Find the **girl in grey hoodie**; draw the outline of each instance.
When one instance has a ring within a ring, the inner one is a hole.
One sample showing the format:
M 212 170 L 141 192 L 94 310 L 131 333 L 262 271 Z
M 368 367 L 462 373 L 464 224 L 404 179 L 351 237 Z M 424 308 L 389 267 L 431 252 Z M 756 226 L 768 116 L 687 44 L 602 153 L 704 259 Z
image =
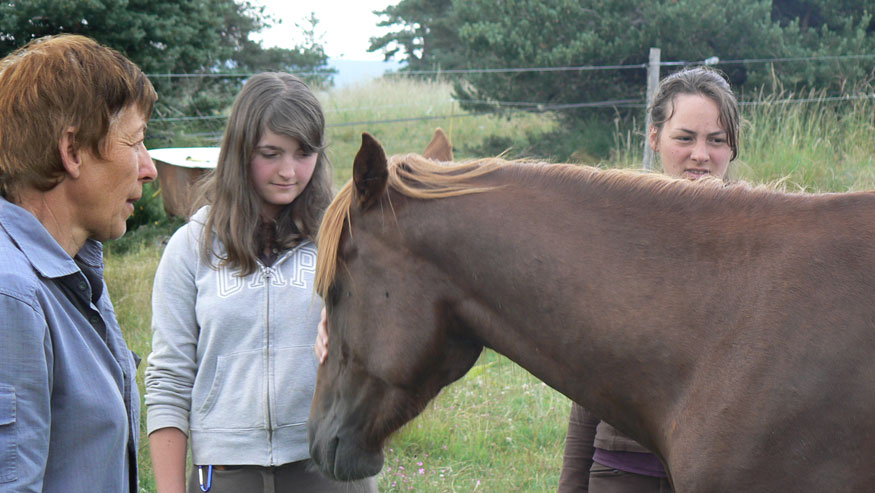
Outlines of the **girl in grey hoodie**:
M 264 73 L 251 77 L 235 101 L 215 169 L 200 186 L 197 213 L 171 237 L 157 269 L 153 290 L 153 346 L 145 376 L 148 431 L 158 493 L 185 492 L 186 441 L 190 441 L 193 465 L 187 485 L 188 492 L 293 491 L 377 491 L 373 477 L 355 484 L 331 483 L 309 467 L 306 424 L 316 379 L 316 364 L 312 351 L 322 303 L 312 290 L 316 261 L 315 239 L 321 217 L 331 198 L 330 166 L 324 154 L 324 117 L 318 100 L 302 81 L 286 73 Z

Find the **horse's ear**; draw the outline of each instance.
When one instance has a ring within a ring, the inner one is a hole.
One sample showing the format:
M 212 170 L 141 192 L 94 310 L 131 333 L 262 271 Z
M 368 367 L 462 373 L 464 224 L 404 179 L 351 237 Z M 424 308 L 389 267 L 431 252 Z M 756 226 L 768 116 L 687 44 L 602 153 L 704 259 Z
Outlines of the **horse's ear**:
M 386 155 L 382 147 L 374 137 L 365 131 L 362 135 L 362 144 L 354 159 L 353 170 L 353 178 L 357 201 L 361 208 L 366 209 L 375 203 L 382 194 L 386 186 L 388 176 Z
M 441 128 L 437 128 L 433 138 L 426 148 L 423 154 L 423 157 L 434 160 L 441 161 L 452 161 L 453 159 L 452 147 L 449 138 Z

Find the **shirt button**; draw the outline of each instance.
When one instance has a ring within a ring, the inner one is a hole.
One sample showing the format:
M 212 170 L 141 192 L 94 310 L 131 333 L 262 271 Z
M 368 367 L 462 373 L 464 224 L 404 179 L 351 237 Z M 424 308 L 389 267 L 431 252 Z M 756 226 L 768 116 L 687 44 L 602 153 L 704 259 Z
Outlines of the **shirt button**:
M 87 287 L 86 283 L 85 282 L 80 280 L 78 287 L 79 290 L 81 291 L 85 291 Z
M 90 321 L 92 325 L 96 325 L 99 324 L 100 320 L 100 317 L 96 316 L 92 316 L 90 319 Z

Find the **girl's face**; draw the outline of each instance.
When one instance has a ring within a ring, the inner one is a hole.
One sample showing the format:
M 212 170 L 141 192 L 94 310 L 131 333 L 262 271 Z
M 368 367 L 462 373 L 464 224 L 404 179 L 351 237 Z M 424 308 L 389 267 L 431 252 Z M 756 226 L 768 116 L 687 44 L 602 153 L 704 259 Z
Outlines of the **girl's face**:
M 263 201 L 263 214 L 266 219 L 273 219 L 283 206 L 290 204 L 301 194 L 311 179 L 318 157 L 318 152 L 304 152 L 297 140 L 265 129 L 261 138 L 255 148 L 250 164 L 251 179 L 256 192 Z
M 728 142 L 726 133 L 719 123 L 719 108 L 713 100 L 700 94 L 679 94 L 673 98 L 673 109 L 671 118 L 664 123 L 661 130 L 654 127 L 650 129 L 649 142 L 652 149 L 660 155 L 664 172 L 669 176 L 694 180 L 708 174 L 722 179 L 727 173 L 732 152 Z

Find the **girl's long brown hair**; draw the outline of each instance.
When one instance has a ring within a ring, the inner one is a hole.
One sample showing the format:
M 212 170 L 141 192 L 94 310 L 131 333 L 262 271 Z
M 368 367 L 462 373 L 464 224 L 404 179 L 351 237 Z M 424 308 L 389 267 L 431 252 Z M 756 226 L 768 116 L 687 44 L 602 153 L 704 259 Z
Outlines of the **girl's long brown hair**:
M 194 203 L 194 210 L 205 204 L 211 204 L 202 241 L 202 253 L 208 260 L 213 255 L 220 259 L 219 265 L 239 267 L 243 276 L 248 275 L 256 269 L 259 256 L 265 245 L 265 231 L 273 227 L 275 245 L 281 249 L 289 249 L 307 238 L 315 241 L 322 216 L 332 197 L 330 164 L 324 153 L 325 147 L 324 136 L 325 122 L 320 103 L 307 85 L 295 76 L 284 73 L 260 73 L 249 79 L 236 99 L 225 131 L 216 169 L 205 177 L 198 187 L 198 197 Z M 317 163 L 309 183 L 304 190 L 291 204 L 284 206 L 275 218 L 274 224 L 264 224 L 261 214 L 262 201 L 252 185 L 249 166 L 255 148 L 265 130 L 296 139 L 304 152 L 318 152 Z M 215 251 L 212 232 L 225 247 L 224 253 Z

